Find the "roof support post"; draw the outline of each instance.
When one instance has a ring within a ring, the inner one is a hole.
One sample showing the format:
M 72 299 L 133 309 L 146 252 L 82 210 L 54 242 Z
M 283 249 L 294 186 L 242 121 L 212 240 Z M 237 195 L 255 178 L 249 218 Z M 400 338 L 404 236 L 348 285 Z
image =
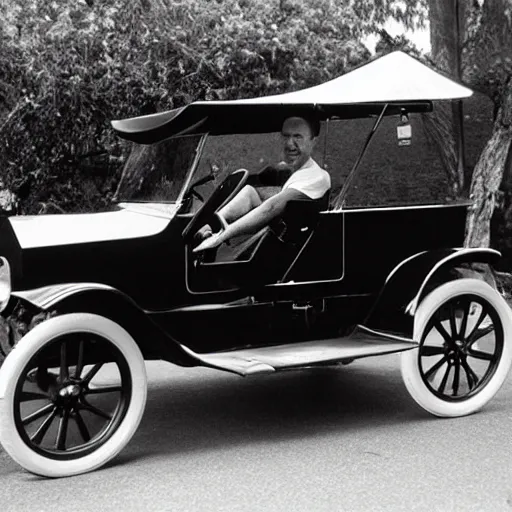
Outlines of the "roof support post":
M 464 149 L 465 145 L 464 136 L 464 122 L 463 103 L 461 99 L 456 100 L 452 100 L 452 112 L 455 129 L 457 161 L 457 173 L 459 180 L 460 189 L 469 189 L 471 178 L 471 173 L 466 171 L 465 164 L 465 154 Z M 455 70 L 458 82 L 461 82 L 462 78 L 461 56 L 462 40 L 461 42 L 460 19 L 461 12 L 459 4 L 459 0 L 454 0 L 455 28 L 454 26 L 455 34 L 454 40 L 455 42 Z
M 360 153 L 355 163 L 346 179 L 344 184 L 336 200 L 334 207 L 336 209 L 342 209 L 345 205 L 346 195 L 352 181 L 366 151 L 384 116 L 389 104 L 387 102 L 383 108 L 372 129 L 369 133 Z

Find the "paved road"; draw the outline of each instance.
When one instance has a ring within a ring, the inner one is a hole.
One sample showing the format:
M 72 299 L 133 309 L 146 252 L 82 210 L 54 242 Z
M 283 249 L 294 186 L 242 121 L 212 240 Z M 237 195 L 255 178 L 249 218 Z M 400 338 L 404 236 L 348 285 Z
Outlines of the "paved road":
M 103 469 L 82 476 L 57 480 L 41 479 L 23 471 L 0 450 L 0 509 L 5 512 L 72 510 L 76 512 L 87 511 L 309 511 L 512 511 L 512 377 L 493 400 L 480 414 L 454 420 L 442 420 L 430 416 L 415 405 L 402 384 L 397 356 L 387 356 L 360 361 L 346 367 L 293 372 L 245 379 L 206 369 L 181 369 L 164 363 L 151 363 L 149 400 L 145 416 L 137 434 L 118 458 Z

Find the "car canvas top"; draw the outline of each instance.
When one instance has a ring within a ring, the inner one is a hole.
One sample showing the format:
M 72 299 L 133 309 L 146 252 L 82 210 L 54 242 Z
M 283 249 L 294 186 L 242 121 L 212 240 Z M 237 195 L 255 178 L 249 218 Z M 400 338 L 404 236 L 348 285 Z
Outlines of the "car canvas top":
M 383 104 L 390 104 L 385 115 L 400 113 L 400 107 L 412 112 L 431 111 L 431 101 L 466 98 L 472 95 L 472 91 L 435 71 L 405 53 L 397 51 L 361 66 L 333 80 L 302 90 L 257 98 L 220 101 L 198 101 L 174 110 L 122 120 L 112 121 L 112 125 L 121 137 L 138 143 L 149 144 L 171 137 L 188 133 L 208 132 L 213 134 L 230 133 L 254 133 L 278 130 L 283 120 L 292 111 L 314 111 L 321 118 L 357 118 L 380 114 Z

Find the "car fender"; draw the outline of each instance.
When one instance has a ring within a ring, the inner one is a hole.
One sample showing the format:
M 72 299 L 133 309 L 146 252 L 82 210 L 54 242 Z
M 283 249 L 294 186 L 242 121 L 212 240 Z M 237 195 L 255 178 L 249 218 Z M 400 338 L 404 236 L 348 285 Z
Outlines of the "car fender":
M 493 265 L 502 255 L 494 249 L 480 248 L 462 248 L 460 249 L 444 249 L 420 252 L 409 257 L 396 266 L 386 279 L 374 305 L 364 323 L 366 327 L 379 331 L 391 332 L 409 338 L 413 337 L 414 316 L 420 303 L 434 286 L 459 278 L 468 276 L 468 271 L 471 275 L 480 274 L 480 278 L 490 281 L 487 277 L 482 275 L 482 269 L 476 266 L 463 270 L 459 267 L 475 264 Z
M 181 345 L 168 334 L 161 329 L 151 318 L 150 314 L 138 306 L 134 300 L 119 290 L 106 284 L 86 282 L 82 283 L 68 283 L 48 286 L 40 288 L 20 291 L 13 291 L 12 296 L 25 302 L 42 311 L 51 312 L 56 310 L 60 314 L 75 312 L 94 313 L 108 318 L 117 323 L 127 330 L 137 343 L 145 359 L 164 359 L 181 366 L 195 366 L 199 363 L 193 356 L 183 349 Z

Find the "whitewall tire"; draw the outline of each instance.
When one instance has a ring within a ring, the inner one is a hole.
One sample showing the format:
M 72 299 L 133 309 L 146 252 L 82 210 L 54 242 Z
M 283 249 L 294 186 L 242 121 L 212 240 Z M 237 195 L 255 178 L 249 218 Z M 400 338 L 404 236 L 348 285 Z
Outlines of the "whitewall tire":
M 0 441 L 6 452 L 26 470 L 47 477 L 62 477 L 80 474 L 97 469 L 117 455 L 130 440 L 140 423 L 146 403 L 147 385 L 145 364 L 139 348 L 128 332 L 119 325 L 104 317 L 86 313 L 72 313 L 48 319 L 31 330 L 20 340 L 9 354 L 0 370 Z M 104 365 L 105 358 L 111 362 Z
M 461 279 L 446 283 L 435 289 L 422 301 L 415 315 L 414 328 L 414 339 L 420 343 L 420 347 L 401 354 L 401 370 L 405 385 L 414 400 L 428 412 L 441 417 L 456 417 L 471 414 L 482 408 L 497 392 L 505 381 L 512 362 L 512 313 L 506 302 L 499 293 L 485 282 L 475 279 Z

